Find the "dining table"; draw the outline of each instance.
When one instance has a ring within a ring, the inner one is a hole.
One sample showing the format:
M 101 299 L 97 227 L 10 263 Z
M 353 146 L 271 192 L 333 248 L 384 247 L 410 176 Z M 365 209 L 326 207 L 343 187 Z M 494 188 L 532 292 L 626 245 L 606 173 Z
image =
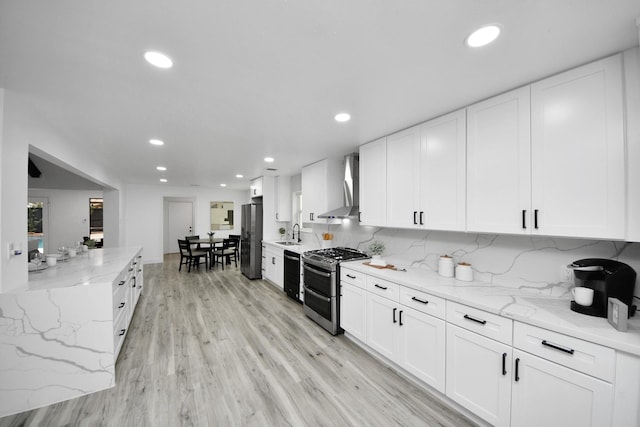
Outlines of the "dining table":
M 216 245 L 220 245 L 224 242 L 224 238 L 218 237 L 220 238 L 204 238 L 189 240 L 189 244 L 194 245 L 198 245 L 204 250 L 208 250 L 210 253 L 209 268 L 212 268 L 214 264 L 212 259 L 213 255 L 213 251 L 216 249 Z

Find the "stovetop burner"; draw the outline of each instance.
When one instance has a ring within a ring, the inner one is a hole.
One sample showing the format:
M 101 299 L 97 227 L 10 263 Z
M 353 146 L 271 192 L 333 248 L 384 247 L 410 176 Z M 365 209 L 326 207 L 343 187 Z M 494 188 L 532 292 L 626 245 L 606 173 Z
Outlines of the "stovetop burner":
M 333 264 L 345 261 L 370 258 L 367 254 L 358 250 L 344 247 L 334 247 L 336 248 L 331 248 L 308 251 L 303 253 L 303 260 L 311 260 L 328 264 Z

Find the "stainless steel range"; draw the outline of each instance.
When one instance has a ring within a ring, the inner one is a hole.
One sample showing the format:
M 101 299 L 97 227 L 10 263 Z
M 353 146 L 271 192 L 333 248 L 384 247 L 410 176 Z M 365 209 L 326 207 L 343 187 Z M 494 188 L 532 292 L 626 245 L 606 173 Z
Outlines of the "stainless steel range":
M 305 314 L 333 335 L 341 333 L 339 317 L 340 310 L 339 287 L 340 273 L 339 268 L 340 262 L 370 258 L 367 254 L 354 249 L 341 247 L 323 249 L 304 252 L 302 257 L 304 276 L 304 303 L 303 310 Z

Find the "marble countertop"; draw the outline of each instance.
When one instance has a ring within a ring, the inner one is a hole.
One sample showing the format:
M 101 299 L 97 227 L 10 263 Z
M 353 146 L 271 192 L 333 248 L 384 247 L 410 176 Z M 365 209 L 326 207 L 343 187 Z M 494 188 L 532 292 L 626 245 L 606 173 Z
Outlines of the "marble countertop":
M 505 317 L 609 347 L 640 356 L 640 314 L 630 318 L 628 332 L 620 332 L 614 329 L 605 318 L 593 317 L 577 313 L 570 310 L 571 293 L 569 284 L 549 286 L 542 288 L 534 286 L 507 287 L 479 281 L 466 282 L 440 276 L 435 272 L 430 270 L 397 266 L 400 270 L 379 269 L 364 265 L 362 261 L 353 261 L 340 264 L 344 268 L 349 268 L 359 272 L 394 282 L 408 287 Z
M 117 277 L 125 266 L 142 248 L 138 247 L 128 247 L 126 248 L 112 248 L 94 249 L 64 261 L 59 260 L 55 266 L 49 266 L 39 272 L 29 272 L 28 283 L 21 287 L 11 290 L 10 293 L 15 293 L 46 289 L 51 289 L 111 282 Z
M 294 245 L 284 245 L 277 242 L 288 241 L 285 239 L 279 239 L 281 240 L 267 241 L 262 241 L 263 245 L 264 244 L 270 245 L 279 249 L 287 250 L 301 254 L 306 251 L 317 249 L 319 247 L 302 243 Z

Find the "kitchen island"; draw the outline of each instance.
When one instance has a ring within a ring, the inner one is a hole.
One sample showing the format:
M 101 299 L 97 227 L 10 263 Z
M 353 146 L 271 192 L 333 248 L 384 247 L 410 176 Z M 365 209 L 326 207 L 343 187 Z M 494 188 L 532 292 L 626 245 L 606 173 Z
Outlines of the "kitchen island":
M 30 272 L 28 284 L 0 295 L 0 358 L 2 365 L 0 372 L 0 417 L 36 408 L 113 387 L 115 383 L 115 364 L 143 285 L 142 248 L 136 247 L 95 249 L 48 267 L 39 272 Z

